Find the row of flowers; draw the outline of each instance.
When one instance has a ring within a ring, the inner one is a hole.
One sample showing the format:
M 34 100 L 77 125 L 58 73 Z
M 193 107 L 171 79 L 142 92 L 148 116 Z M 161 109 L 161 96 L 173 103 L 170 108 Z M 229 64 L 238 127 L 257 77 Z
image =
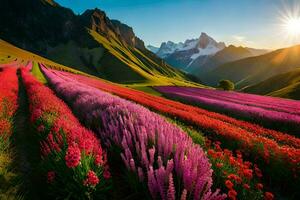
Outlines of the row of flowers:
M 265 97 L 256 95 L 251 101 L 251 95 L 247 94 L 241 94 L 237 92 L 227 92 L 215 90 L 198 88 L 197 88 L 166 86 L 162 86 L 158 87 L 155 87 L 155 89 L 171 98 L 178 98 L 185 102 L 190 102 L 214 111 L 221 112 L 253 122 L 258 123 L 271 128 L 274 128 L 285 131 L 298 136 L 298 131 L 300 128 L 300 103 L 292 100 L 285 100 L 269 97 Z
M 264 166 L 264 172 L 272 184 L 276 184 L 280 187 L 286 187 L 286 189 L 291 189 L 295 188 L 295 182 L 299 182 L 300 164 L 300 160 L 299 139 L 293 137 L 276 131 L 266 129 L 256 125 L 234 119 L 224 115 L 207 111 L 203 109 L 187 105 L 177 102 L 146 94 L 142 92 L 133 90 L 95 79 L 67 73 L 57 72 L 60 76 L 72 78 L 91 86 L 117 95 L 124 98 L 135 101 L 152 109 L 171 116 L 185 121 L 190 124 L 195 125 L 206 133 L 211 140 L 223 141 L 223 146 L 235 150 L 240 150 L 248 158 L 257 162 L 260 166 Z
M 18 79 L 16 73 L 17 69 L 15 68 L 0 68 L 0 100 L 0 137 L 5 138 L 9 137 L 11 135 L 12 131 L 12 119 L 17 109 L 18 86 Z
M 238 92 L 232 91 L 228 92 L 228 91 L 208 89 L 203 88 L 189 87 L 164 86 L 163 86 L 160 86 L 156 88 L 165 92 L 169 91 L 171 93 L 180 93 L 180 92 L 193 95 L 220 100 L 228 102 L 236 103 L 249 106 L 257 107 L 275 111 L 288 113 L 293 114 L 300 114 L 300 103 L 296 100 L 284 99 L 280 98 L 276 98 L 268 96 L 257 95 Z
M 18 199 L 20 191 L 19 182 L 17 181 L 20 177 L 19 171 L 14 169 L 13 150 L 10 140 L 13 130 L 13 118 L 16 111 L 18 107 L 17 96 L 18 98 L 18 80 L 16 72 L 16 68 L 11 68 L 8 67 L 4 68 L 0 68 L 0 198 L 5 199 L 9 197 L 11 199 Z
M 189 136 L 180 129 L 167 121 L 160 116 L 139 105 L 136 104 L 80 83 L 72 79 L 64 79 L 60 77 L 53 72 L 44 68 L 43 71 L 56 92 L 60 96 L 67 101 L 79 118 L 89 127 L 96 131 L 107 148 L 112 149 L 116 146 L 121 151 L 120 156 L 129 172 L 135 176 L 137 181 L 146 185 L 147 191 L 153 199 L 217 199 L 225 199 L 226 195 L 219 194 L 219 190 L 212 191 L 212 172 L 211 165 L 205 153 L 199 145 L 195 145 Z
M 107 192 L 110 188 L 110 174 L 105 152 L 101 148 L 99 140 L 95 137 L 93 133 L 82 126 L 62 100 L 56 97 L 52 90 L 48 88 L 36 80 L 29 72 L 29 68 L 23 68 L 21 71 L 22 78 L 28 95 L 30 112 L 30 120 L 37 132 L 36 137 L 40 147 L 41 153 L 41 171 L 48 183 L 49 194 L 59 198 L 64 198 L 81 199 L 97 197 L 107 197 Z

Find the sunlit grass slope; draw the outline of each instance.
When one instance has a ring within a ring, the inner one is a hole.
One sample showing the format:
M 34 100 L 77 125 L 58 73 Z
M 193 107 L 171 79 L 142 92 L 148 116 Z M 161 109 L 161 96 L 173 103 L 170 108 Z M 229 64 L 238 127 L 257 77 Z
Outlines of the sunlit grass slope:
M 31 61 L 42 63 L 46 65 L 51 66 L 56 69 L 59 70 L 66 71 L 79 74 L 84 74 L 83 72 L 76 70 L 73 69 L 57 63 L 30 52 L 14 46 L 5 41 L 0 39 L 0 65 L 3 64 L 13 63 L 18 66 L 27 65 L 28 62 Z
M 267 95 L 277 97 L 287 98 L 294 99 L 300 99 L 300 69 L 297 69 L 292 71 L 278 75 L 272 77 L 266 80 L 259 83 L 243 89 L 244 92 L 253 93 L 263 95 Z
M 139 85 L 139 86 L 160 85 L 170 85 L 193 86 L 200 86 L 200 85 L 187 81 L 185 76 L 181 71 L 176 70 L 164 63 L 159 63 L 152 58 L 151 59 L 151 55 L 147 55 L 139 50 L 135 48 L 125 45 L 116 37 L 112 33 L 109 38 L 105 37 L 94 31 L 89 30 L 90 34 L 94 37 L 94 39 L 100 43 L 107 51 L 104 52 L 103 58 L 105 62 L 102 60 L 105 66 L 100 66 L 98 70 L 107 75 L 107 79 L 122 83 L 128 85 L 134 86 Z M 129 82 L 127 78 L 122 81 L 122 77 L 133 77 Z

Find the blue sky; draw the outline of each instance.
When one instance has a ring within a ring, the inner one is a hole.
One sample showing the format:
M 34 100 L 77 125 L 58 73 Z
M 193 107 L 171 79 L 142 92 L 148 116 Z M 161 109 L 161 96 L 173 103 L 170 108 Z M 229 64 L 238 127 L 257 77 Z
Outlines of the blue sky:
M 133 28 L 137 36 L 144 40 L 145 43 L 159 46 L 161 42 L 170 40 L 175 42 L 184 41 L 191 38 L 196 38 L 200 36 L 201 32 L 205 32 L 214 38 L 218 41 L 223 41 L 227 44 L 231 44 L 247 46 L 259 48 L 266 48 L 273 49 L 292 45 L 300 42 L 299 37 L 287 37 L 288 33 L 282 29 L 282 15 L 286 15 L 293 10 L 295 15 L 300 15 L 295 8 L 298 8 L 297 1 L 300 6 L 300 1 L 294 0 L 56 0 L 60 5 L 71 8 L 76 14 L 84 12 L 84 10 L 97 7 L 104 10 L 111 19 L 117 19 Z

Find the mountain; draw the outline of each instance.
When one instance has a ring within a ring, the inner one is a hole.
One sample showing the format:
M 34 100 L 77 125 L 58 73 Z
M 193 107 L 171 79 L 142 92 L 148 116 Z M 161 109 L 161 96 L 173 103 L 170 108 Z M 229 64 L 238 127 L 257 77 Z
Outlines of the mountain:
M 287 98 L 300 100 L 300 68 L 299 68 L 292 71 L 285 73 L 273 76 L 257 84 L 252 85 L 244 88 L 242 91 L 247 93 L 251 93 L 263 95 L 267 95 L 277 97 Z
M 155 54 L 158 52 L 159 48 L 151 45 L 147 45 L 146 48 L 150 51 Z
M 246 47 L 247 50 L 251 52 L 252 56 L 257 56 L 265 54 L 271 51 L 267 49 L 258 49 Z
M 257 49 L 245 47 L 238 47 L 231 45 L 227 47 L 223 42 L 216 42 L 213 38 L 209 36 L 205 33 L 201 33 L 200 37 L 197 39 L 191 39 L 184 42 L 175 43 L 171 41 L 163 42 L 157 52 L 155 51 L 157 55 L 165 60 L 169 64 L 188 73 L 192 74 L 196 76 L 200 79 L 208 72 L 227 62 L 235 61 L 241 59 L 253 56 L 263 55 L 269 51 L 262 49 Z
M 184 44 L 180 42 L 181 43 L 175 43 L 171 41 L 167 41 L 169 42 L 163 42 L 160 47 L 156 53 L 159 57 L 164 58 L 165 58 L 176 51 L 177 50 L 183 48 L 183 46 Z
M 125 24 L 119 21 L 109 19 L 104 12 L 99 9 L 86 10 L 82 15 L 76 15 L 69 9 L 63 7 L 51 0 L 10 0 L 1 3 L 0 12 L 0 38 L 16 46 L 40 55 L 62 64 L 73 67 L 75 69 L 116 82 L 129 84 L 133 83 L 148 84 L 189 84 L 187 76 L 183 73 L 173 68 L 160 58 L 153 53 L 146 49 L 143 41 L 136 36 L 132 28 Z
M 202 59 L 198 59 L 193 62 L 188 68 L 190 73 L 194 74 L 201 79 L 206 76 L 206 73 L 212 70 L 225 63 L 234 61 L 253 56 L 255 56 L 258 54 L 262 54 L 267 52 L 264 50 L 254 49 L 242 47 L 237 47 L 233 45 L 230 45 L 219 51 L 215 54 L 211 56 L 204 60 Z
M 205 33 L 201 33 L 200 37 L 197 39 L 193 39 L 187 40 L 183 43 L 175 43 L 170 41 L 162 43 L 159 50 L 156 54 L 163 59 L 168 63 L 173 66 L 177 68 L 182 69 L 185 71 L 189 71 L 188 68 L 198 59 L 205 59 L 209 56 L 213 55 L 224 48 L 225 48 L 225 44 L 222 42 L 217 42 L 212 38 Z
M 228 79 L 236 83 L 236 87 L 240 89 L 263 81 L 273 76 L 288 72 L 296 69 L 300 67 L 300 45 L 291 47 L 277 50 L 258 56 L 247 58 L 232 62 L 226 63 L 207 73 L 202 82 L 212 85 L 217 85 L 220 79 Z

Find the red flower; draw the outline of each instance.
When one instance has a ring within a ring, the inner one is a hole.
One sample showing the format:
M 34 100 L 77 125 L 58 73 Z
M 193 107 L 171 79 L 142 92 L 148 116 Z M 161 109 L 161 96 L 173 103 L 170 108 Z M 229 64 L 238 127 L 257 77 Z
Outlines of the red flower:
M 94 160 L 95 164 L 95 165 L 100 166 L 104 163 L 104 162 L 101 155 L 97 154 L 95 157 L 95 162 Z
M 265 192 L 264 197 L 265 200 L 273 200 L 274 199 L 274 195 L 273 194 L 269 192 Z
M 236 176 L 235 181 L 236 179 L 236 183 L 241 184 L 242 183 L 242 179 L 238 176 Z
M 217 163 L 216 166 L 217 168 L 221 168 L 223 165 L 223 163 Z
M 74 146 L 70 146 L 69 148 L 68 146 L 67 152 L 65 158 L 67 167 L 72 168 L 78 166 L 78 165 L 80 162 L 81 157 L 81 153 L 79 148 Z
M 99 179 L 94 171 L 90 170 L 87 175 L 87 177 L 83 184 L 86 185 L 95 186 L 99 183 Z
M 109 179 L 111 176 L 110 172 L 107 170 L 105 170 L 103 174 L 103 176 L 105 179 Z
M 250 188 L 251 187 L 247 184 L 243 184 L 243 188 L 246 188 L 244 189 L 249 190 Z
M 227 180 L 226 179 L 225 184 L 228 189 L 232 189 L 234 185 L 230 180 Z
M 253 173 L 251 169 L 247 169 L 243 170 L 243 172 L 244 176 L 248 179 L 250 179 L 254 176 L 253 175 L 252 173 Z
M 263 184 L 259 183 L 256 185 L 256 187 L 258 190 L 262 190 L 263 188 Z
M 9 134 L 10 134 L 11 130 L 11 124 L 8 120 L 4 119 L 3 119 L 1 120 L 0 121 L 0 136 L 4 137 L 3 136 L 2 134 L 4 133 Z
M 231 189 L 228 193 L 228 195 L 229 199 L 234 200 L 236 199 L 237 193 L 235 190 Z
M 236 175 L 234 174 L 230 174 L 226 177 L 229 179 L 231 179 L 235 180 L 236 179 Z
M 48 183 L 52 183 L 54 180 L 56 175 L 54 171 L 49 171 L 47 174 L 47 181 Z

